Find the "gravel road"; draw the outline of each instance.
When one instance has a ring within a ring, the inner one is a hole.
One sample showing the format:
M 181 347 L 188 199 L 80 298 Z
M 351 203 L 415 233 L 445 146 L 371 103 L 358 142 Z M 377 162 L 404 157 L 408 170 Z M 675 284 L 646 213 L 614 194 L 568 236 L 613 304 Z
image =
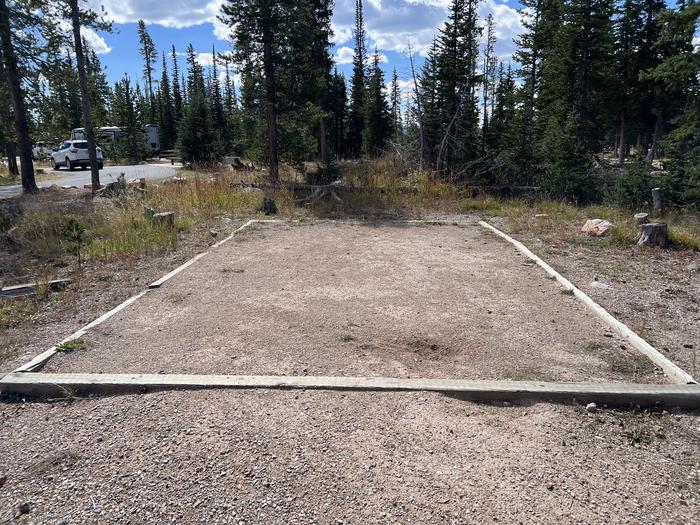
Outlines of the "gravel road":
M 154 180 L 171 177 L 177 174 L 177 168 L 164 164 L 147 164 L 143 165 L 105 166 L 100 172 L 100 180 L 102 185 L 115 181 L 120 174 L 124 173 L 127 179 L 144 177 L 149 180 Z M 48 170 L 54 177 L 36 182 L 39 187 L 48 187 L 53 185 L 64 186 L 76 186 L 80 188 L 91 182 L 90 170 L 79 170 L 72 172 L 66 171 L 65 168 L 58 171 Z M 13 197 L 22 193 L 21 185 L 0 186 L 0 199 Z

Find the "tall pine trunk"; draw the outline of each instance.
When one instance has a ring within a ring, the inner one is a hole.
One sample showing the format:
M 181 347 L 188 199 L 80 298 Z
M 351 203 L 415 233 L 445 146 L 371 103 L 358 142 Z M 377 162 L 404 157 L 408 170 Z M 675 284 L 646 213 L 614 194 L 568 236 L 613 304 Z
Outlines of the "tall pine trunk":
M 619 140 L 618 153 L 618 161 L 621 166 L 625 163 L 626 146 L 625 129 L 625 117 L 624 112 L 621 113 L 620 124 Z
M 12 41 L 12 35 L 8 9 L 5 0 L 0 0 L 0 47 L 3 59 L 6 78 L 14 111 L 15 130 L 17 135 L 17 140 L 21 165 L 21 175 L 23 191 L 27 193 L 32 193 L 38 190 L 35 179 L 32 155 L 32 146 L 27 118 L 27 113 L 23 95 L 16 56 Z
M 276 90 L 274 72 L 274 61 L 272 51 L 272 18 L 271 7 L 269 1 L 264 1 L 264 11 L 262 15 L 263 62 L 265 77 L 268 132 L 269 150 L 269 176 L 272 183 L 275 184 L 279 182 L 278 151 L 277 125 L 276 104 Z
M 85 65 L 85 60 L 80 31 L 80 20 L 78 2 L 80 0 L 69 0 L 69 5 L 71 12 L 72 28 L 81 95 L 81 105 L 86 138 L 88 145 L 88 152 L 90 163 L 91 173 L 92 193 L 96 192 L 100 187 L 99 171 L 97 162 L 96 145 L 90 105 L 87 76 Z
M 651 146 L 647 153 L 646 160 L 651 163 L 656 157 L 663 127 L 663 118 L 661 112 L 659 112 L 656 117 L 652 142 Z

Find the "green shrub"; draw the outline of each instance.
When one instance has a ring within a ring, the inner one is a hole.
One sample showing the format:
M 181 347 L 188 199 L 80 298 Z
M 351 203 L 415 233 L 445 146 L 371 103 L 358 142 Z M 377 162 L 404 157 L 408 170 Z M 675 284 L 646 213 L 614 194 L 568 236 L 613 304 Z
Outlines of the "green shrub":
M 629 208 L 636 208 L 641 209 L 646 208 L 650 205 L 651 197 L 651 189 L 655 186 L 650 174 L 650 168 L 648 163 L 639 161 L 626 167 L 616 179 L 611 190 L 611 199 L 617 204 Z

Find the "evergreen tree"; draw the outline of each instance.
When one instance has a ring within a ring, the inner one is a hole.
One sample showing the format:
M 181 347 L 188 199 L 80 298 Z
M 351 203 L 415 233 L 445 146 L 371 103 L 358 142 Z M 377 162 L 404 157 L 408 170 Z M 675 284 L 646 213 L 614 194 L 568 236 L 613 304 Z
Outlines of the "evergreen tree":
M 401 138 L 403 133 L 403 128 L 401 110 L 401 92 L 396 69 L 394 67 L 392 75 L 390 98 L 391 116 L 392 125 L 394 132 L 393 139 L 398 142 Z
M 129 78 L 126 74 L 123 79 L 115 83 L 111 105 L 111 113 L 113 122 L 122 129 L 118 141 L 117 157 L 123 158 L 135 163 L 140 162 L 146 155 L 146 138 L 144 134 L 144 128 L 143 115 L 139 112 L 137 96 Z
M 157 53 L 155 45 L 148 32 L 144 21 L 139 19 L 138 24 L 139 51 L 144 61 L 143 73 L 146 84 L 146 93 L 148 104 L 148 118 L 151 123 L 155 121 L 155 99 L 153 93 L 153 81 L 154 67 L 157 57 Z
M 347 113 L 347 105 L 348 103 L 345 77 L 335 69 L 329 91 L 329 110 L 331 114 L 330 145 L 331 150 L 337 159 L 344 158 L 346 150 L 345 145 Z
M 355 9 L 355 26 L 353 35 L 355 42 L 353 61 L 353 70 L 351 79 L 350 102 L 347 130 L 347 152 L 354 157 L 358 157 L 362 154 L 363 134 L 365 122 L 365 86 L 367 81 L 366 60 L 366 37 L 364 25 L 362 0 L 356 0 Z
M 181 91 L 181 84 L 179 76 L 179 69 L 176 50 L 175 46 L 173 44 L 171 52 L 173 71 L 172 93 L 173 103 L 173 113 L 175 122 L 178 123 L 182 117 L 183 109 L 183 95 Z
M 665 182 L 667 198 L 674 202 L 700 207 L 700 47 L 694 41 L 700 19 L 700 3 L 689 3 L 680 6 L 679 11 L 663 10 L 660 17 L 661 29 L 658 40 L 654 43 L 654 50 L 662 57 L 657 66 L 645 72 L 643 76 L 662 85 L 669 98 L 677 100 L 676 116 L 669 121 L 675 126 L 664 141 L 665 152 L 668 156 L 670 174 Z
M 185 161 L 196 163 L 210 163 L 216 161 L 221 155 L 221 147 L 218 136 L 214 128 L 210 103 L 205 85 L 203 68 L 198 62 L 193 46 L 189 44 L 186 52 L 188 68 L 188 101 L 178 128 L 178 149 L 181 153 Z
M 382 153 L 393 134 L 392 117 L 385 93 L 385 78 L 382 70 L 379 65 L 379 54 L 375 48 L 369 79 L 365 95 L 365 122 L 363 134 L 364 149 L 370 156 L 375 157 Z
M 172 149 L 176 142 L 176 124 L 174 103 L 170 87 L 170 83 L 165 53 L 162 54 L 162 72 L 158 97 L 159 105 L 159 127 L 161 148 L 165 150 Z
M 493 91 L 496 83 L 497 65 L 497 59 L 495 55 L 494 47 L 496 43 L 494 28 L 493 14 L 489 13 L 486 20 L 486 35 L 484 47 L 483 68 L 483 109 L 482 134 L 486 135 L 488 133 L 489 119 L 489 106 L 494 96 Z

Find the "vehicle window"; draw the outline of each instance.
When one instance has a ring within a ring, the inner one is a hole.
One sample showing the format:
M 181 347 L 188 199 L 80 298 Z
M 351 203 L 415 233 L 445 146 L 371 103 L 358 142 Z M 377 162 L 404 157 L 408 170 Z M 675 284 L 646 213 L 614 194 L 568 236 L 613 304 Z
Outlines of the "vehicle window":
M 70 147 L 70 142 L 66 142 L 68 141 L 61 143 L 60 149 L 66 149 Z
M 88 145 L 86 141 L 81 141 L 77 142 L 74 142 L 73 144 L 75 148 L 80 149 L 88 149 Z

